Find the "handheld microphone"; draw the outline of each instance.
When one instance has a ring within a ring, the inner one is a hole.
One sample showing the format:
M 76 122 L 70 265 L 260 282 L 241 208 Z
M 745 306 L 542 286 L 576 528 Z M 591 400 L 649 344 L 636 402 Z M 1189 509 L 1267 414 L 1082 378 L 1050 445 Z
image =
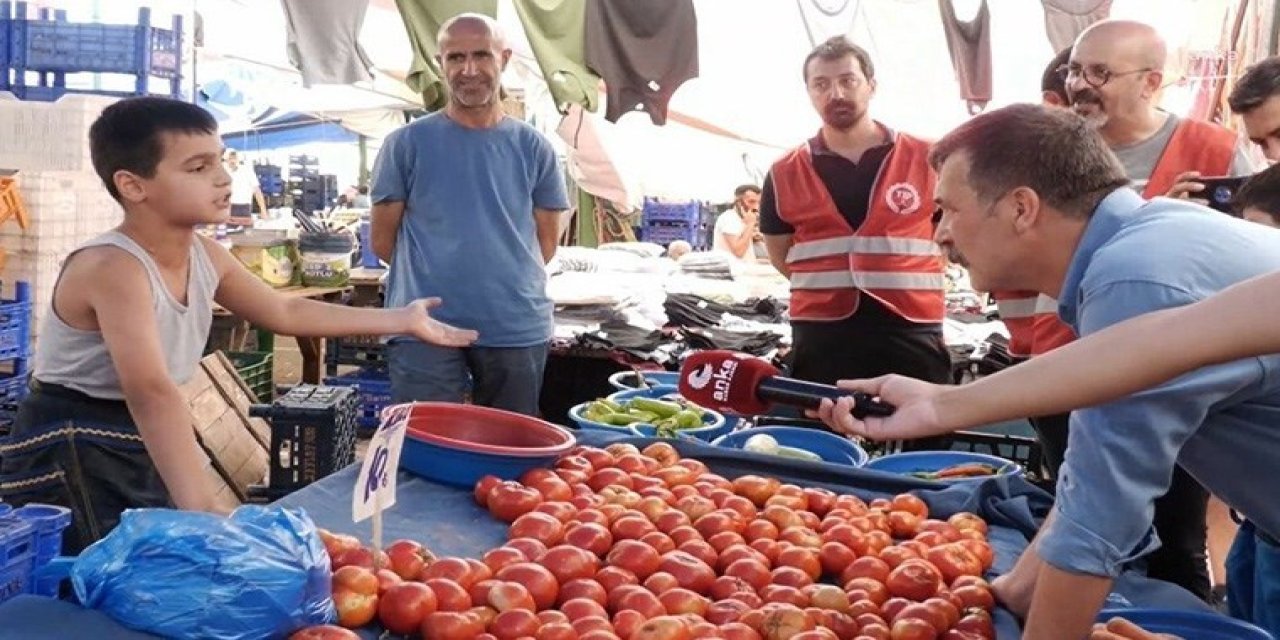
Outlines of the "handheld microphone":
M 742 415 L 756 415 L 765 413 L 776 403 L 808 409 L 818 409 L 823 398 L 836 399 L 849 396 L 854 399 L 853 417 L 860 419 L 870 416 L 890 416 L 896 407 L 880 401 L 865 393 L 779 376 L 780 371 L 765 361 L 743 354 L 722 350 L 696 352 L 684 361 L 680 370 L 679 389 L 681 395 L 697 405 L 717 411 L 728 411 Z

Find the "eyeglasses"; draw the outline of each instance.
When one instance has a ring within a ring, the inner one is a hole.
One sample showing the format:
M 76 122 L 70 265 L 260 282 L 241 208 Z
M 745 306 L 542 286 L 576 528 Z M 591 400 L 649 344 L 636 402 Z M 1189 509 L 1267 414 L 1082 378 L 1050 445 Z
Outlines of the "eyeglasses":
M 1057 74 L 1068 80 L 1073 77 L 1082 77 L 1087 84 L 1096 89 L 1106 85 L 1111 79 L 1125 76 L 1154 71 L 1151 67 L 1121 72 L 1115 72 L 1102 65 L 1091 65 L 1086 67 L 1073 63 L 1062 65 L 1055 70 Z

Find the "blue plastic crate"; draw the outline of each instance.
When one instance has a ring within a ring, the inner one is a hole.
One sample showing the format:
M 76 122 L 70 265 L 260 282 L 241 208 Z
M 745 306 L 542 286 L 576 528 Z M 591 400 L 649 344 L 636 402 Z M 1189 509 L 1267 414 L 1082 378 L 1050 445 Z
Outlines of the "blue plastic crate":
M 0 301 L 0 360 L 5 360 L 30 357 L 30 326 L 31 312 L 30 289 L 28 282 L 16 282 L 16 299 Z
M 60 555 L 64 531 L 71 523 L 71 513 L 69 509 L 59 506 L 39 504 L 28 504 L 13 511 L 10 515 L 32 526 L 33 530 L 34 571 L 47 564 Z M 60 579 L 56 577 L 42 577 L 31 580 L 29 592 L 36 595 L 49 596 L 57 596 L 59 589 Z
M 1 26 L 6 41 L 5 56 L 0 56 L 0 88 L 7 88 L 21 99 L 52 101 L 69 92 L 82 92 L 124 96 L 149 94 L 149 79 L 153 77 L 168 80 L 168 96 L 179 97 L 181 89 L 182 45 L 182 17 L 175 15 L 171 28 L 163 29 L 152 26 L 150 8 L 140 8 L 137 25 L 118 25 L 67 22 L 65 11 L 54 12 L 42 11 L 39 19 L 28 19 L 26 2 L 18 2 L 11 19 L 8 1 L 0 3 Z M 125 92 L 96 90 L 68 89 L 65 77 L 67 73 L 122 74 L 134 76 L 134 90 Z M 27 72 L 40 73 L 39 84 L 32 86 L 25 85 Z
M 695 201 L 669 203 L 646 199 L 642 209 L 642 219 L 644 226 L 656 222 L 672 222 L 681 223 L 692 227 L 697 225 L 700 220 L 701 204 Z
M 0 519 L 0 603 L 19 595 L 33 592 L 33 576 L 36 564 L 35 541 L 34 528 L 29 524 L 11 515 Z
M 674 223 L 655 223 L 648 224 L 641 229 L 641 240 L 665 246 L 678 240 L 683 240 L 695 246 L 700 246 L 697 226 Z
M 380 411 L 390 404 L 392 399 L 389 373 L 383 368 L 365 368 L 342 375 L 325 378 L 324 384 L 329 386 L 352 387 L 357 389 L 360 403 L 357 422 L 361 429 L 365 431 L 375 429 L 380 425 Z

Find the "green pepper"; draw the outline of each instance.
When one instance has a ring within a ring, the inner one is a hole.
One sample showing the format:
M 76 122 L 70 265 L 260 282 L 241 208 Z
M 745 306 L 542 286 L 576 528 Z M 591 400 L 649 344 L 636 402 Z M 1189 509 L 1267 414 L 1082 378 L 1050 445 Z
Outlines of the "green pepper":
M 639 409 L 632 408 L 628 413 L 628 415 L 638 418 L 638 421 L 651 424 L 659 420 L 660 416 L 652 412 L 637 410 Z
M 608 407 L 612 412 L 625 412 L 625 407 L 613 400 L 608 398 L 602 398 L 595 401 Z
M 627 413 L 612 413 L 605 416 L 600 422 L 616 426 L 624 426 L 643 421 L 640 417 Z
M 683 409 L 679 404 L 659 400 L 651 398 L 638 397 L 631 400 L 630 405 L 632 409 L 637 409 L 650 412 L 655 414 L 660 418 L 665 418 L 673 416 Z
M 683 410 L 674 415 L 678 427 L 683 429 L 694 428 L 702 426 L 702 416 L 699 414 L 690 410 Z

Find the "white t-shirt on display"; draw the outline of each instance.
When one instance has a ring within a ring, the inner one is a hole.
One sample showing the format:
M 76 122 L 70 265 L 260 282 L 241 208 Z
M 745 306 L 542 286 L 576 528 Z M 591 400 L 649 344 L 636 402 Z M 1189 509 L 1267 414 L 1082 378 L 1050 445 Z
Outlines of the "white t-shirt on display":
M 712 246 L 713 250 L 725 253 L 740 261 L 747 261 L 753 259 L 753 243 L 749 242 L 745 251 L 741 254 L 734 252 L 724 237 L 725 235 L 736 236 L 740 235 L 745 229 L 745 223 L 734 207 L 719 214 L 716 220 L 713 232 L 714 238 Z
M 232 178 L 230 204 L 253 204 L 255 191 L 260 188 L 260 183 L 256 174 L 250 165 L 242 164 L 231 174 Z

